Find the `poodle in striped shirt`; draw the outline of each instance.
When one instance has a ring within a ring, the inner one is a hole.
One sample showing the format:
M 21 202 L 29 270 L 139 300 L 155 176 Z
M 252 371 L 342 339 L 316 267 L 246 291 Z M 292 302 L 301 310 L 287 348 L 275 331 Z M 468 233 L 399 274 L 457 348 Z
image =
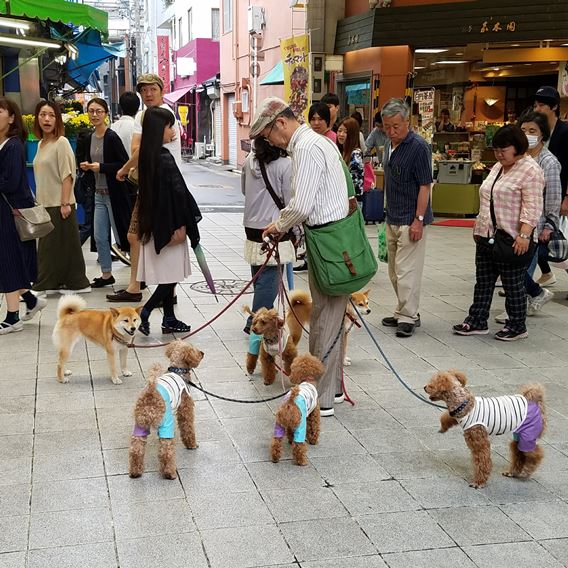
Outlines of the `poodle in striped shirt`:
M 466 443 L 471 452 L 474 469 L 474 478 L 470 486 L 479 488 L 485 485 L 491 473 L 492 466 L 489 436 L 511 433 L 513 438 L 510 443 L 510 468 L 502 474 L 508 477 L 528 478 L 535 472 L 543 458 L 544 452 L 537 442 L 546 429 L 546 418 L 543 387 L 539 384 L 521 386 L 520 394 L 495 397 L 474 397 L 466 386 L 466 377 L 462 372 L 450 370 L 437 373 L 424 388 L 431 401 L 444 401 L 448 410 L 440 415 L 441 433 L 458 424 L 462 426 Z

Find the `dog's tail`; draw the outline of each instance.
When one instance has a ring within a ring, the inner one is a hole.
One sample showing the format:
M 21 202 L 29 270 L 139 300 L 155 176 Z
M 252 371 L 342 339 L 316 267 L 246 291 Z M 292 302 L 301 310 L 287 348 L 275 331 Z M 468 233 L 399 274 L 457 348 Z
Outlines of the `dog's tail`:
M 288 434 L 293 433 L 301 421 L 301 413 L 294 401 L 300 390 L 299 386 L 294 386 L 290 391 L 289 395 L 287 398 L 279 408 L 276 414 L 276 422 L 284 428 Z
M 163 369 L 160 364 L 156 363 L 149 368 L 146 386 L 140 394 L 137 400 L 134 410 L 135 424 L 147 429 L 156 428 L 161 424 L 166 408 L 164 400 L 156 388 L 156 382 L 158 377 L 163 373 Z
M 254 316 L 254 313 L 253 313 L 248 305 L 244 305 L 242 308 L 242 311 L 247 314 L 251 316 Z
M 311 304 L 312 300 L 309 292 L 302 290 L 295 290 L 290 293 L 289 297 L 291 306 L 293 307 L 301 305 L 304 306 Z
M 62 318 L 64 316 L 80 312 L 81 310 L 85 309 L 86 305 L 87 305 L 84 299 L 77 295 L 65 295 L 60 298 L 58 305 L 58 313 L 57 311 L 58 318 Z
M 543 435 L 546 429 L 547 423 L 547 418 L 545 404 L 545 389 L 541 384 L 537 383 L 523 385 L 520 390 L 520 392 L 528 401 L 537 403 L 540 409 L 543 426 L 543 428 L 539 437 Z

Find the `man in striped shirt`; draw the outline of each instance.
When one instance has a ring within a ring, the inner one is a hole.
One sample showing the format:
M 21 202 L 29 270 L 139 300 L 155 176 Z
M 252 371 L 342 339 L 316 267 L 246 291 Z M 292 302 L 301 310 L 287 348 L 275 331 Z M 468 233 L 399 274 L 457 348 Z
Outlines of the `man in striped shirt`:
M 388 248 L 388 264 L 389 276 L 397 296 L 398 303 L 393 316 L 384 318 L 382 324 L 388 327 L 397 327 L 397 337 L 410 337 L 414 332 L 415 328 L 420 326 L 419 303 L 426 244 L 426 226 L 432 222 L 433 216 L 430 204 L 430 193 L 432 180 L 431 152 L 426 142 L 409 128 L 409 109 L 403 99 L 390 99 L 381 110 L 384 130 L 390 142 L 385 149 L 385 194 L 387 206 L 386 229 Z
M 345 218 L 348 213 L 348 198 L 346 182 L 340 155 L 335 145 L 328 139 L 312 131 L 308 126 L 300 124 L 287 104 L 279 98 L 271 97 L 263 101 L 255 117 L 249 133 L 250 138 L 264 137 L 270 144 L 285 149 L 291 155 L 293 172 L 292 183 L 292 198 L 287 207 L 281 210 L 280 217 L 266 228 L 263 235 L 282 234 L 295 225 L 305 222 L 308 226 L 318 226 Z M 330 416 L 334 414 L 333 404 L 343 402 L 342 381 L 343 322 L 348 296 L 329 296 L 320 292 L 309 271 L 309 282 L 313 305 L 310 327 L 309 349 L 311 354 L 321 359 L 331 347 L 335 340 L 339 337 L 325 362 L 326 369 L 318 384 L 321 416 Z

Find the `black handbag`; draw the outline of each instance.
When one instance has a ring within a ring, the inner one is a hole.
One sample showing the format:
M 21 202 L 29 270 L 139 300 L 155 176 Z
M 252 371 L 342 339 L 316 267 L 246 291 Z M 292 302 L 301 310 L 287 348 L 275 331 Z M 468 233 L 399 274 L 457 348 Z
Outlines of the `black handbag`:
M 493 196 L 493 189 L 495 184 L 501 175 L 503 169 L 501 169 L 495 179 L 491 188 L 490 201 L 490 212 L 494 230 L 493 237 L 488 241 L 492 246 L 492 255 L 495 262 L 505 263 L 515 267 L 519 267 L 528 266 L 534 257 L 536 245 L 532 237 L 534 229 L 529 236 L 529 247 L 527 251 L 521 255 L 516 254 L 513 247 L 515 240 L 511 235 L 501 229 L 497 229 L 497 224 L 494 207 Z

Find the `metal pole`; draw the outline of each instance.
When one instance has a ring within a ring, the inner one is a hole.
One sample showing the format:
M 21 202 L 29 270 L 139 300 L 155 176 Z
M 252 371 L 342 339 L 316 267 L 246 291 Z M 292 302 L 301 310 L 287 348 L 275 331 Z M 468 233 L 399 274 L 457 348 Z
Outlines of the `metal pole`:
M 254 78 L 253 85 L 252 110 L 251 116 L 255 116 L 256 112 L 257 102 L 258 78 L 259 73 L 257 68 L 258 62 L 257 56 L 258 50 L 258 37 L 255 33 L 252 38 L 253 40 L 253 80 Z
M 140 0 L 134 0 L 134 10 L 135 26 L 136 48 L 136 73 L 138 77 L 143 73 L 142 64 L 142 52 L 143 48 L 142 44 L 141 21 L 140 4 Z

